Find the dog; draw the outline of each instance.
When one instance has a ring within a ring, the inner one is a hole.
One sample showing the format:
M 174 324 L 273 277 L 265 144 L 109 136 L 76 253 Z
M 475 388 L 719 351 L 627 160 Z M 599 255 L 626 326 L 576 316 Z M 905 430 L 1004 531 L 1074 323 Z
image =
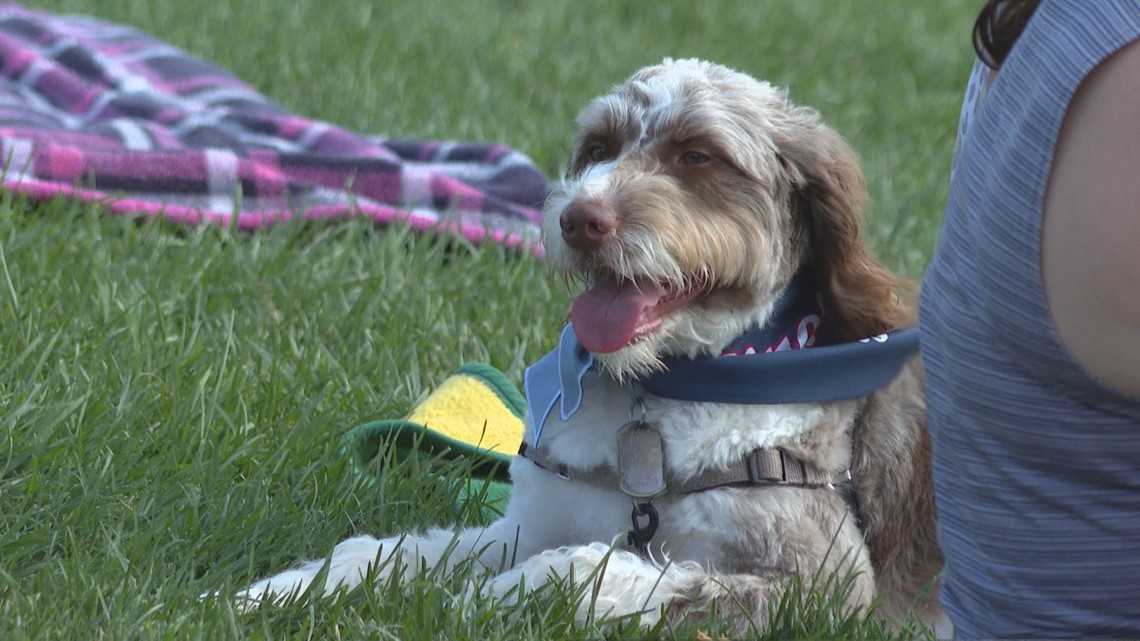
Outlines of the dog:
M 872 388 L 817 394 L 836 368 L 826 363 L 799 375 L 776 372 L 767 383 L 752 383 L 748 368 L 858 348 L 873 351 L 915 320 L 913 310 L 900 295 L 908 284 L 881 266 L 863 242 L 860 227 L 866 192 L 859 163 L 850 146 L 811 109 L 791 104 L 784 90 L 705 60 L 668 60 L 640 71 L 584 108 L 567 172 L 546 203 L 542 231 L 550 265 L 586 288 L 575 300 L 559 347 L 527 372 L 528 418 L 526 441 L 510 467 L 514 490 L 503 517 L 489 526 L 389 537 L 360 536 L 338 543 L 328 560 L 324 592 L 354 587 L 366 577 L 413 576 L 425 568 L 450 567 L 474 556 L 490 576 L 483 590 L 501 596 L 543 585 L 556 576 L 596 582 L 579 608 L 579 616 L 640 614 L 643 625 L 714 610 L 737 615 L 743 630 L 761 629 L 792 578 L 811 586 L 828 576 L 851 576 L 844 603 L 851 611 L 878 603 L 880 612 L 898 623 L 912 609 L 928 621 L 938 620 L 937 577 L 940 567 L 920 364 L 907 349 L 877 384 L 866 383 L 858 362 L 848 379 Z M 327 562 L 319 559 L 256 583 L 239 595 L 250 604 L 307 589 Z M 773 398 L 744 398 L 759 389 Z

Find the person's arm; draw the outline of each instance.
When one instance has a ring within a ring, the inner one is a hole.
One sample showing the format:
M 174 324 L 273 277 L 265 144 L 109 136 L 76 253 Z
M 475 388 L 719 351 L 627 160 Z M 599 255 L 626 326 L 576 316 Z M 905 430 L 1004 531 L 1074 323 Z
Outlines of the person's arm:
M 1140 42 L 1135 42 L 1109 58 L 1084 81 L 1071 103 L 1062 126 L 1045 201 L 1042 246 L 1042 270 L 1047 301 L 1060 337 L 1078 362 L 1102 382 L 1140 399 Z

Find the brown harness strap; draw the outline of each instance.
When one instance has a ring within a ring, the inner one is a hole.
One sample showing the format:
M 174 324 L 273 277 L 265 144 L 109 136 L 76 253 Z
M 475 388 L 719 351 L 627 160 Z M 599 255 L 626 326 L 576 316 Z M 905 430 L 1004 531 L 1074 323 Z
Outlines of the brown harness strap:
M 666 486 L 666 494 L 685 494 L 729 486 L 743 486 L 776 485 L 814 489 L 831 489 L 850 480 L 850 473 L 846 472 L 838 479 L 814 466 L 791 456 L 779 448 L 757 448 L 722 470 L 707 470 L 683 482 L 668 476 Z M 555 461 L 542 449 L 532 447 L 523 440 L 517 453 L 539 467 L 555 474 L 565 480 L 574 480 L 609 489 L 621 489 L 621 479 L 619 473 L 607 464 L 583 470 L 571 469 L 564 464 Z

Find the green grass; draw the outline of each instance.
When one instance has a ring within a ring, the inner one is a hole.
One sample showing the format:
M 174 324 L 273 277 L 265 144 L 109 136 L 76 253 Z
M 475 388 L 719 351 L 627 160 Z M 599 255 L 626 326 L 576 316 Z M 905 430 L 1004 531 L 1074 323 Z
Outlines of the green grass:
M 574 628 L 567 590 L 553 590 L 516 608 L 456 606 L 466 577 L 450 576 L 239 615 L 228 601 L 198 601 L 202 590 L 228 590 L 304 557 L 326 554 L 337 540 L 354 533 L 393 533 L 456 520 L 449 507 L 453 490 L 417 461 L 389 467 L 377 487 L 368 486 L 334 456 L 341 432 L 366 420 L 400 416 L 461 363 L 486 360 L 519 382 L 524 365 L 552 347 L 570 294 L 540 263 L 496 248 L 444 243 L 358 222 L 289 225 L 258 234 L 137 223 L 69 202 L 30 204 L 0 193 L 0 638 L 598 638 L 602 627 Z M 546 3 L 505 0 L 175 2 L 151 0 L 40 0 L 40 8 L 87 13 L 135 25 L 234 71 L 291 110 L 368 133 L 506 142 L 528 153 L 553 177 L 569 148 L 575 111 L 636 68 L 668 56 L 704 56 L 790 87 L 794 99 L 816 106 L 861 152 L 872 197 L 871 241 L 890 266 L 917 278 L 933 250 L 945 194 L 958 105 L 971 54 L 968 42 L 974 0 L 938 2 L 806 0 L 670 2 L 580 0 Z M 884 634 L 876 623 L 839 617 L 825 595 L 810 595 L 808 607 L 782 609 L 775 637 L 876 638 Z M 651 636 L 684 638 L 725 624 L 716 619 L 651 631 Z M 617 637 L 637 634 L 628 621 L 608 633 Z

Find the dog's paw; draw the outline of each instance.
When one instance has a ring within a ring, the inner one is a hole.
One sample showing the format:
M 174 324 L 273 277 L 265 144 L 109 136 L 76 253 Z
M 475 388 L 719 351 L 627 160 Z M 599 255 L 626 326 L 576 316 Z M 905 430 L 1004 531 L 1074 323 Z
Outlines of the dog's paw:
M 308 590 L 324 565 L 324 560 L 307 562 L 298 568 L 285 571 L 257 582 L 236 594 L 234 598 L 236 604 L 242 611 L 249 611 L 267 603 L 285 603 L 293 600 Z
M 383 579 L 392 572 L 391 555 L 400 543 L 398 539 L 382 541 L 369 536 L 360 536 L 343 541 L 335 547 L 330 558 L 308 561 L 297 567 L 257 582 L 235 595 L 235 601 L 244 610 L 249 610 L 266 603 L 281 603 L 289 601 L 310 590 L 323 572 L 322 594 L 329 595 L 343 589 L 352 589 L 358 585 L 368 576 Z
M 524 591 L 531 592 L 555 580 L 573 581 L 580 583 L 592 577 L 610 550 L 600 542 L 590 545 L 559 548 L 545 551 L 529 558 L 511 570 L 496 575 L 483 588 L 484 595 L 500 600 L 510 598 L 516 603 Z
M 576 617 L 582 623 L 594 617 L 622 617 L 640 614 L 642 624 L 651 626 L 660 618 L 663 606 L 668 604 L 691 579 L 692 569 L 672 564 L 662 567 L 631 552 L 612 549 L 600 542 L 589 545 L 560 548 L 543 552 L 527 560 L 516 568 L 495 577 L 484 586 L 484 594 L 496 599 L 517 602 L 525 592 L 531 592 L 553 581 L 570 581 L 580 594 Z
M 593 590 L 587 590 L 578 613 L 578 619 L 585 619 L 591 610 L 595 615 L 615 618 L 639 615 L 642 626 L 652 626 L 663 616 L 664 608 L 681 595 L 698 579 L 699 568 L 670 563 L 662 566 L 653 561 L 624 550 L 613 551 L 599 569 L 594 580 Z

